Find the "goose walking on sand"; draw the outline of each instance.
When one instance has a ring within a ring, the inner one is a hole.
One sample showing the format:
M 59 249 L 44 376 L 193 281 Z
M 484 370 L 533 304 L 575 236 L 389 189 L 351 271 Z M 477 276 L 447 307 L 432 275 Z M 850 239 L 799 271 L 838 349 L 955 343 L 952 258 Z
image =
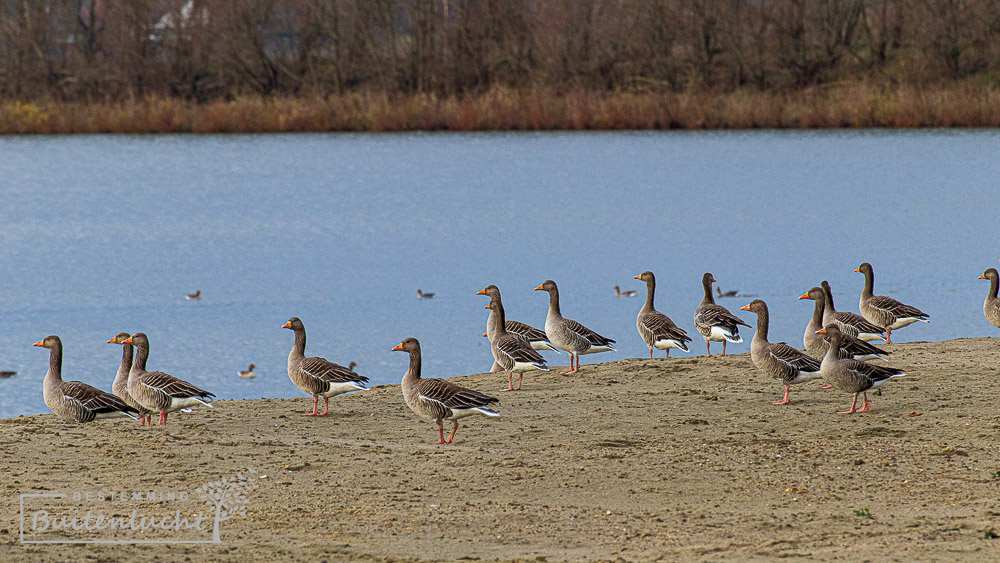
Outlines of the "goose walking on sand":
M 617 297 L 633 297 L 637 296 L 637 292 L 633 290 L 621 291 L 619 286 L 615 285 L 613 288 L 615 291 Z
M 784 385 L 784 397 L 780 400 L 771 402 L 775 405 L 789 404 L 790 385 L 804 383 L 820 376 L 820 361 L 782 342 L 772 343 L 768 342 L 769 314 L 767 306 L 763 300 L 756 299 L 740 309 L 756 313 L 758 317 L 756 329 L 751 344 L 751 359 L 755 366 L 766 374 L 780 380 Z
M 907 375 L 901 370 L 884 366 L 878 366 L 852 359 L 839 359 L 836 352 L 842 345 L 843 333 L 834 322 L 817 331 L 828 336 L 831 342 L 827 353 L 822 360 L 820 372 L 825 381 L 839 390 L 855 394 L 849 411 L 840 411 L 836 414 L 851 414 L 857 412 L 871 412 L 871 405 L 867 397 L 867 391 L 871 389 L 877 389 L 893 378 Z M 856 409 L 856 404 L 859 393 L 863 395 L 863 403 L 860 409 Z
M 552 345 L 547 338 L 545 332 L 530 325 L 513 320 L 506 320 L 505 325 L 506 331 L 522 337 L 526 339 L 534 350 L 548 350 L 560 353 L 559 349 Z M 496 331 L 497 323 L 497 312 L 489 307 L 488 307 L 486 308 L 491 310 L 487 320 L 487 331 L 485 336 L 492 342 Z M 499 290 L 496 285 L 490 284 L 476 294 L 489 296 L 492 299 L 495 295 L 499 295 Z
M 576 321 L 561 316 L 558 287 L 553 280 L 547 280 L 535 288 L 535 292 L 541 290 L 549 293 L 549 306 L 545 324 L 545 332 L 549 341 L 558 348 L 569 353 L 571 361 L 570 370 L 561 373 L 565 375 L 579 372 L 579 355 L 589 354 L 615 350 L 613 344 L 617 341 L 604 337 Z
M 711 273 L 704 273 L 703 278 L 704 297 L 694 316 L 694 322 L 697 329 L 705 339 L 707 355 L 711 357 L 710 346 L 710 341 L 723 341 L 723 356 L 725 356 L 727 342 L 742 343 L 742 338 L 739 334 L 738 325 L 750 326 L 725 308 L 715 303 L 712 293 L 712 284 L 717 281 Z
M 441 379 L 421 379 L 421 354 L 419 341 L 414 338 L 407 338 L 391 350 L 408 352 L 410 359 L 409 367 L 402 380 L 402 390 L 405 402 L 414 413 L 432 420 L 437 424 L 439 432 L 439 440 L 436 444 L 451 444 L 459 426 L 458 419 L 477 414 L 498 418 L 499 414 L 490 408 L 491 403 L 499 403 L 498 399 L 460 386 Z M 443 433 L 443 420 L 453 421 L 453 428 L 446 440 Z
M 491 340 L 491 351 L 497 366 L 508 374 L 508 388 L 500 391 L 506 391 L 521 390 L 523 372 L 532 369 L 549 371 L 545 365 L 546 361 L 530 344 L 527 340 L 519 335 L 508 332 L 506 328 L 505 315 L 499 290 L 497 288 L 491 295 L 491 302 L 486 307 L 496 314 L 497 319 L 494 336 Z M 512 376 L 515 371 L 519 374 L 519 385 L 515 388 L 512 384 Z
M 120 332 L 113 338 L 108 340 L 107 343 L 121 345 L 123 351 L 122 359 L 113 381 L 112 388 L 112 393 L 137 411 L 141 425 L 151 425 L 151 411 L 143 407 L 128 393 L 128 377 L 133 361 L 133 345 L 124 342 L 131 336 L 126 332 Z
M 833 323 L 837 324 L 841 331 L 864 341 L 870 341 L 886 337 L 885 332 L 882 328 L 870 322 L 860 315 L 850 312 L 842 312 L 835 309 L 831 286 L 825 279 L 820 283 L 824 292 L 825 302 L 823 316 L 823 326 Z
M 302 391 L 314 397 L 314 410 L 310 413 L 304 413 L 300 416 L 324 416 L 329 414 L 328 401 L 330 397 L 352 391 L 367 390 L 369 379 L 354 372 L 349 369 L 320 357 L 305 357 L 306 333 L 302 321 L 297 317 L 292 317 L 281 327 L 294 331 L 294 343 L 288 358 L 287 370 L 289 378 Z M 325 411 L 318 413 L 318 399 L 321 395 L 324 399 Z
M 929 315 L 914 307 L 902 303 L 888 296 L 874 295 L 873 291 L 874 279 L 873 269 L 870 263 L 865 262 L 853 271 L 862 273 L 865 277 L 865 283 L 860 300 L 860 310 L 865 319 L 884 329 L 886 333 L 885 344 L 891 344 L 891 331 L 902 328 L 916 322 L 922 322 L 929 323 Z
M 813 315 L 804 332 L 803 341 L 806 352 L 817 360 L 821 360 L 826 354 L 829 344 L 823 336 L 817 333 L 823 326 L 823 320 L 825 305 L 825 292 L 819 287 L 814 287 L 797 299 L 811 299 L 815 302 Z M 891 353 L 848 334 L 842 331 L 843 338 L 843 344 L 838 353 L 839 358 L 852 358 L 858 360 L 880 359 L 887 362 L 885 357 Z
M 671 348 L 675 348 L 686 352 L 690 351 L 687 345 L 692 339 L 665 314 L 656 310 L 654 306 L 654 298 L 656 281 L 653 273 L 647 270 L 633 278 L 646 282 L 647 287 L 647 295 L 646 302 L 637 315 L 637 330 L 649 349 L 650 358 L 653 358 L 653 349 L 664 350 L 668 359 Z
M 129 373 L 127 392 L 143 407 L 151 411 L 159 411 L 159 425 L 165 425 L 168 413 L 194 406 L 199 404 L 212 408 L 211 402 L 215 395 L 188 382 L 159 371 L 146 371 L 146 365 L 149 354 L 149 338 L 143 333 L 137 333 L 122 342 L 126 344 L 132 344 L 135 348 L 135 358 Z
M 63 381 L 61 371 L 63 348 L 61 340 L 57 335 L 50 335 L 32 346 L 48 348 L 50 352 L 49 368 L 43 382 L 43 396 L 45 404 L 57 415 L 67 420 L 79 423 L 87 423 L 99 418 L 117 417 L 124 416 L 137 420 L 138 411 L 117 397 L 79 381 Z
M 1000 276 L 997 269 L 990 267 L 977 279 L 988 279 L 990 282 L 990 288 L 984 303 L 984 314 L 987 320 L 995 327 L 1000 328 L 1000 298 L 998 298 L 998 290 L 1000 290 Z

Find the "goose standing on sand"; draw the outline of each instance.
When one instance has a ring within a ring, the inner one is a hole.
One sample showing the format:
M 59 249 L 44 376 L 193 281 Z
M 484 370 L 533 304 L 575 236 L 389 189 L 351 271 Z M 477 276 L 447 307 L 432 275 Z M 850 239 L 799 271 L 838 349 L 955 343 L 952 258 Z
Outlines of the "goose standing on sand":
M 512 320 L 506 320 L 505 325 L 506 331 L 522 337 L 527 340 L 534 350 L 548 350 L 560 353 L 559 349 L 552 345 L 548 340 L 544 331 L 527 324 Z M 485 336 L 492 342 L 496 331 L 497 323 L 497 312 L 489 307 L 488 307 L 486 308 L 491 310 L 487 320 L 487 331 Z M 488 296 L 492 299 L 494 295 L 499 296 L 499 288 L 492 284 L 477 292 L 477 295 L 484 295 Z
M 885 344 L 891 344 L 891 330 L 902 328 L 916 322 L 922 322 L 929 323 L 929 315 L 914 307 L 902 303 L 888 296 L 877 296 L 873 294 L 874 276 L 873 269 L 870 263 L 865 262 L 853 271 L 862 273 L 865 277 L 865 284 L 861 295 L 859 308 L 864 318 L 876 325 L 885 329 L 886 335 Z
M 611 351 L 616 351 L 613 345 L 616 341 L 600 335 L 576 321 L 562 317 L 560 308 L 558 287 L 554 281 L 547 280 L 534 289 L 536 291 L 543 290 L 549 292 L 550 302 L 545 324 L 545 333 L 549 341 L 558 348 L 569 353 L 571 361 L 569 370 L 563 374 L 573 374 L 579 371 L 579 355 Z
M 823 316 L 823 326 L 833 323 L 837 324 L 841 331 L 864 341 L 870 341 L 886 337 L 885 332 L 882 328 L 870 322 L 863 317 L 854 313 L 836 311 L 833 300 L 832 291 L 829 282 L 825 280 L 820 283 L 824 293 L 825 300 Z
M 998 298 L 998 290 L 1000 290 L 1000 276 L 997 269 L 990 267 L 977 279 L 988 279 L 990 282 L 990 290 L 985 300 L 983 309 L 986 319 L 995 327 L 1000 328 L 1000 298 Z
M 616 285 L 612 288 L 615 290 L 617 297 L 633 297 L 637 296 L 637 292 L 633 290 L 624 291 L 624 292 L 620 290 L 620 287 Z
M 825 294 L 821 287 L 814 287 L 797 299 L 812 299 L 815 303 L 813 315 L 804 332 L 803 341 L 806 352 L 817 360 L 821 360 L 826 354 L 829 344 L 823 336 L 817 333 L 823 326 L 823 321 L 825 305 Z M 880 359 L 887 362 L 885 356 L 891 353 L 848 334 L 842 331 L 843 339 L 842 347 L 837 354 L 839 358 L 852 358 L 858 360 Z
M 508 374 L 508 388 L 500 391 L 506 391 L 521 390 L 523 372 L 530 369 L 549 370 L 545 365 L 546 361 L 531 345 L 526 339 L 519 335 L 507 331 L 505 315 L 499 290 L 490 292 L 491 302 L 486 307 L 496 314 L 496 324 L 494 336 L 491 340 L 491 351 L 497 365 Z M 514 372 L 519 372 L 519 383 L 516 388 L 512 386 L 512 376 Z
M 633 278 L 646 282 L 647 287 L 647 295 L 646 302 L 637 315 L 637 330 L 649 349 L 650 358 L 653 358 L 653 348 L 666 351 L 665 357 L 669 358 L 670 349 L 675 348 L 686 352 L 690 351 L 686 343 L 692 341 L 685 331 L 677 326 L 667 315 L 656 310 L 654 306 L 655 283 L 655 277 L 653 273 L 647 270 Z
M 136 333 L 122 343 L 131 344 L 135 347 L 135 358 L 129 373 L 127 391 L 141 406 L 151 411 L 159 411 L 159 425 L 165 425 L 168 413 L 200 404 L 212 408 L 211 402 L 215 395 L 188 382 L 159 371 L 146 371 L 146 365 L 149 354 L 149 338 L 143 333 Z
M 354 372 L 349 369 L 320 357 L 305 357 L 306 333 L 302 321 L 297 317 L 292 317 L 281 327 L 294 331 L 294 343 L 288 358 L 287 371 L 290 379 L 300 390 L 314 397 L 314 408 L 312 412 L 301 414 L 301 416 L 324 416 L 329 414 L 328 401 L 329 397 L 356 390 L 367 390 L 369 379 Z M 318 412 L 318 397 L 323 395 L 325 407 L 323 414 Z
M 841 411 L 836 414 L 851 414 L 855 412 L 871 412 L 871 405 L 867 397 L 867 391 L 871 389 L 878 389 L 886 382 L 895 377 L 901 377 L 907 375 L 901 370 L 884 366 L 878 366 L 852 359 L 844 359 L 838 358 L 836 352 L 842 345 L 843 333 L 835 323 L 831 323 L 817 332 L 826 335 L 830 338 L 830 346 L 821 363 L 821 368 L 820 372 L 825 381 L 839 390 L 854 394 L 851 409 L 847 411 Z M 859 394 L 863 394 L 863 403 L 861 408 L 856 410 L 856 402 Z
M 710 341 L 723 341 L 723 356 L 725 356 L 727 342 L 742 343 L 742 338 L 739 334 L 738 325 L 751 326 L 734 315 L 724 307 L 716 304 L 712 294 L 712 283 L 717 281 L 711 273 L 704 273 L 703 280 L 704 297 L 700 305 L 696 310 L 694 317 L 695 326 L 705 339 L 707 354 L 711 357 L 710 346 Z
M 67 420 L 79 423 L 85 423 L 101 418 L 125 416 L 137 420 L 137 411 L 119 398 L 96 388 L 78 381 L 63 381 L 61 371 L 63 350 L 61 339 L 55 335 L 50 335 L 32 346 L 48 348 L 50 352 L 50 364 L 43 383 L 43 395 L 45 404 L 57 415 Z
M 136 401 L 128 392 L 128 377 L 133 361 L 133 345 L 124 342 L 131 336 L 126 332 L 120 332 L 113 338 L 108 340 L 107 343 L 112 344 L 121 344 L 123 351 L 122 359 L 112 385 L 112 390 L 113 394 L 137 411 L 141 425 L 151 425 L 151 411 L 145 408 Z
M 756 329 L 751 344 L 751 359 L 755 366 L 766 374 L 782 381 L 784 385 L 784 397 L 780 400 L 771 402 L 775 405 L 789 404 L 790 385 L 804 383 L 820 376 L 820 361 L 782 342 L 768 343 L 769 315 L 767 304 L 762 300 L 756 299 L 740 309 L 756 313 L 758 317 Z
M 436 444 L 450 444 L 459 426 L 458 419 L 468 416 L 479 414 L 496 418 L 500 415 L 488 406 L 492 403 L 499 403 L 498 399 L 440 379 L 421 379 L 421 354 L 419 342 L 414 338 L 407 338 L 391 350 L 408 352 L 410 359 L 409 367 L 402 380 L 402 390 L 405 402 L 414 413 L 435 421 L 439 430 L 439 440 Z M 443 436 L 443 423 L 446 419 L 452 421 L 454 425 L 447 439 Z

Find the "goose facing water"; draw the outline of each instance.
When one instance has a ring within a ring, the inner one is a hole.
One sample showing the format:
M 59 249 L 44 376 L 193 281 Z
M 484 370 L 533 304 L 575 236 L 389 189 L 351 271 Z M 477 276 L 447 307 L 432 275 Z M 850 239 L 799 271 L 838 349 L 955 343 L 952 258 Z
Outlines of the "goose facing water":
M 716 304 L 712 294 L 712 284 L 717 281 L 711 273 L 704 273 L 703 278 L 703 284 L 704 296 L 702 302 L 696 310 L 694 317 L 695 326 L 705 339 L 707 355 L 711 357 L 710 346 L 710 341 L 721 341 L 723 345 L 723 357 L 726 353 L 727 342 L 740 343 L 744 342 L 739 334 L 738 325 L 750 326 L 724 307 Z
M 669 358 L 670 349 L 679 349 L 685 352 L 690 351 L 687 345 L 692 339 L 665 314 L 656 310 L 654 304 L 655 287 L 656 283 L 654 274 L 648 270 L 633 277 L 647 284 L 647 295 L 646 302 L 637 315 L 637 330 L 649 349 L 650 358 L 653 358 L 653 349 L 665 350 L 665 357 Z
M 884 329 L 886 333 L 885 344 L 891 344 L 891 332 L 917 322 L 929 323 L 929 315 L 914 307 L 902 303 L 888 296 L 874 295 L 873 291 L 874 279 L 873 268 L 870 263 L 865 262 L 853 271 L 862 273 L 865 277 L 865 283 L 859 303 L 860 310 L 865 319 Z
M 561 373 L 565 375 L 579 372 L 579 355 L 589 354 L 615 350 L 613 345 L 616 341 L 603 336 L 574 320 L 565 318 L 561 314 L 558 287 L 554 281 L 547 280 L 534 289 L 537 291 L 545 291 L 549 293 L 549 306 L 545 324 L 545 333 L 551 343 L 560 349 L 566 351 L 570 354 L 570 370 Z

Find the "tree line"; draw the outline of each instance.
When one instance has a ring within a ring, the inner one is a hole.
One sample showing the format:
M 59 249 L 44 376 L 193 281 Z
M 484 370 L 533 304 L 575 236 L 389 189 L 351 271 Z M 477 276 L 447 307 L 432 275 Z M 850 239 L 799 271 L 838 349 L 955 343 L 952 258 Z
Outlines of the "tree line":
M 728 92 L 744 89 L 785 92 L 851 80 L 910 87 L 973 80 L 991 88 L 1000 85 L 1000 1 L 987 0 L 117 0 L 0 0 L 0 98 L 8 100 L 50 100 L 67 102 L 103 102 L 154 96 L 205 102 L 251 95 L 318 97 L 359 93 L 477 96 L 496 88 L 555 92 Z

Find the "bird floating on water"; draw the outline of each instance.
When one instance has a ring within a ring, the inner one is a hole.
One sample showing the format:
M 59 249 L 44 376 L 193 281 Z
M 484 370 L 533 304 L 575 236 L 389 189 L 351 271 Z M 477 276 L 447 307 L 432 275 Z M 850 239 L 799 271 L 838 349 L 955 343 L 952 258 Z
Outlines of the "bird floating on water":
M 723 298 L 738 297 L 738 290 L 733 290 L 724 292 L 716 285 L 716 290 L 718 298 Z
M 257 374 L 253 371 L 257 366 L 253 364 L 249 364 L 248 370 L 239 370 L 238 373 L 239 377 L 245 379 L 253 379 Z
M 635 290 L 621 291 L 619 286 L 615 285 L 613 288 L 615 291 L 617 297 L 634 297 L 638 294 Z
M 436 294 L 434 293 L 424 293 L 421 289 L 417 289 L 418 297 L 418 299 L 422 300 L 423 299 L 429 299 L 434 298 Z
M 186 300 L 201 300 L 201 291 L 200 289 L 195 291 L 195 293 L 186 295 Z

